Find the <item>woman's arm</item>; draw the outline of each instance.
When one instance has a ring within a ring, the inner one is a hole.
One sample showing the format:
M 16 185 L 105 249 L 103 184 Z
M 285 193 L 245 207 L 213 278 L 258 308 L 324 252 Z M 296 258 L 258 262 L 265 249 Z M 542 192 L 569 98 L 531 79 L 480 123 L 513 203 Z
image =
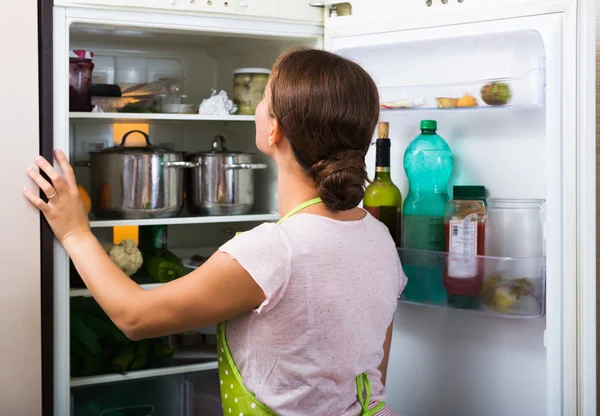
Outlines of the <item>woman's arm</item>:
M 384 356 L 382 361 L 379 367 L 381 374 L 381 379 L 384 386 L 386 385 L 387 372 L 389 359 L 389 354 L 391 345 L 393 329 L 393 319 L 390 325 L 387 330 L 386 337 L 383 346 L 384 352 Z
M 73 171 L 62 152 L 56 151 L 56 158 L 64 176 L 60 175 L 46 160 L 40 157 L 36 159 L 36 164 L 51 178 L 52 184 L 48 182 L 32 167 L 26 171 L 47 196 L 55 195 L 46 203 L 29 189 L 24 189 L 25 196 L 45 215 L 55 234 L 71 258 L 82 279 L 99 305 L 123 332 L 132 339 L 155 337 L 214 324 L 255 308 L 266 299 L 261 288 L 241 265 L 226 254 L 218 252 L 197 270 L 181 278 L 152 290 L 145 290 L 127 276 L 114 264 L 90 230 L 89 221 L 81 203 Z
M 65 241 L 65 247 L 91 294 L 106 313 L 128 338 L 134 340 L 156 337 L 215 324 L 255 308 L 266 299 L 263 291 L 245 269 L 227 254 L 219 252 L 215 253 L 206 263 L 190 274 L 151 290 L 144 290 L 123 273 L 108 257 L 95 237 L 91 233 L 85 237 Z

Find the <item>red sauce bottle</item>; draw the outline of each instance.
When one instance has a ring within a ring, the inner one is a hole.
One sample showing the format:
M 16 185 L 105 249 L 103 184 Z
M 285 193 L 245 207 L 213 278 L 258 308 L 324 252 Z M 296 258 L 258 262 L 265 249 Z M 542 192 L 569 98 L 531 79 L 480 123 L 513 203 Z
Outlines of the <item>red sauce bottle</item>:
M 479 298 L 483 283 L 483 260 L 475 256 L 484 256 L 485 228 L 487 217 L 485 199 L 485 188 L 481 186 L 454 186 L 453 195 L 454 199 L 448 202 L 446 211 L 445 220 L 446 251 L 449 253 L 444 273 L 444 287 L 448 295 L 448 306 L 464 309 L 477 309 L 479 305 Z
M 82 50 L 71 50 L 69 62 L 69 111 L 92 112 L 91 95 L 92 75 L 94 67 L 93 58 L 93 52 Z

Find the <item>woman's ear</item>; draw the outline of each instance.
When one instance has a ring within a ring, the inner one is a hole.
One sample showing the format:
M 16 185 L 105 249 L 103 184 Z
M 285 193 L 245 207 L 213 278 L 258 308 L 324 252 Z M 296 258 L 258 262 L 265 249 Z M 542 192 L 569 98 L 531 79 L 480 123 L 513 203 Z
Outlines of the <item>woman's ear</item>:
M 275 146 L 282 142 L 284 138 L 284 134 L 282 129 L 277 119 L 272 117 L 269 133 L 269 137 L 268 142 L 269 146 Z

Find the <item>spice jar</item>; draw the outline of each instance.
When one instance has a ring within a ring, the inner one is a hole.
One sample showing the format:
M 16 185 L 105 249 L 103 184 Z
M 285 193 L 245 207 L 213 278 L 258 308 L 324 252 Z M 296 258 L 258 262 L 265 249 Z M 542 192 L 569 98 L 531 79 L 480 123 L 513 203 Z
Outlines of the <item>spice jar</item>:
M 92 74 L 94 66 L 92 59 L 94 55 L 93 52 L 82 50 L 70 50 L 69 61 L 69 111 L 92 112 L 91 95 Z
M 477 257 L 484 254 L 485 232 L 485 226 L 487 219 L 485 188 L 481 186 L 454 186 L 453 191 L 454 200 L 448 201 L 445 218 L 446 249 L 449 253 L 447 265 L 444 275 L 444 287 L 448 295 L 448 302 L 449 306 L 465 309 L 477 308 L 479 296 L 483 283 L 483 268 Z

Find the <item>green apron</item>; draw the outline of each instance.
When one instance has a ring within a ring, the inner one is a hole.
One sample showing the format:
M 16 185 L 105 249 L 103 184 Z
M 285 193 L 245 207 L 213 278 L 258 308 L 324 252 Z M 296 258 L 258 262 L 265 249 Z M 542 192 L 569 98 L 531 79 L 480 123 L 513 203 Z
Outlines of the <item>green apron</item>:
M 226 322 L 221 322 L 217 328 L 217 344 L 218 366 L 223 414 L 237 416 L 276 416 L 275 412 L 257 400 L 255 395 L 244 386 L 242 377 L 231 355 L 226 339 Z M 360 416 L 371 416 L 382 410 L 386 405 L 382 402 L 372 409 L 369 409 L 370 397 L 370 383 L 366 372 L 356 376 L 357 396 L 362 408 Z M 291 216 L 308 207 L 322 202 L 320 198 L 315 198 L 301 204 L 279 220 L 278 224 L 280 224 Z

